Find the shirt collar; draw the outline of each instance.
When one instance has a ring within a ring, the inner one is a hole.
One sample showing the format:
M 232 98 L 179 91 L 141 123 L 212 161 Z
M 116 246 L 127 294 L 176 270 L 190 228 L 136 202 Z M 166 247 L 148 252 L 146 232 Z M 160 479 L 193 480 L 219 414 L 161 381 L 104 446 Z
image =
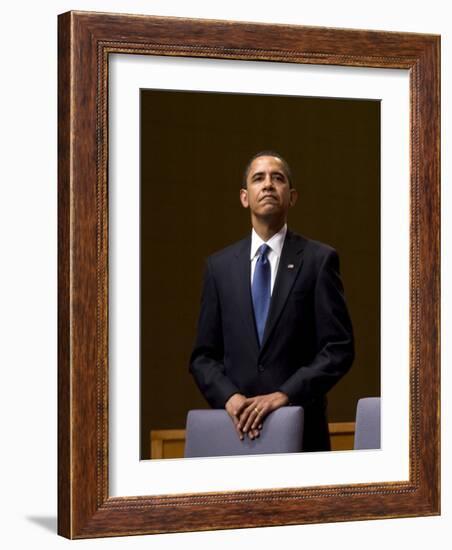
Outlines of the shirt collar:
M 270 247 L 273 252 L 280 256 L 287 231 L 287 224 L 284 224 L 280 231 L 274 235 L 266 242 L 262 240 L 253 228 L 251 238 L 251 246 L 250 259 L 253 259 L 255 257 L 260 246 L 265 243 Z

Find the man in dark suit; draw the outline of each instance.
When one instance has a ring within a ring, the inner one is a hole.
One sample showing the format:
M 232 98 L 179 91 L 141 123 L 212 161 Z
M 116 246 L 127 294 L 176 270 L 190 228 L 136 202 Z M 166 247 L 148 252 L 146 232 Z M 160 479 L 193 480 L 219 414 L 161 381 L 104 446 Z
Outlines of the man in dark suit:
M 197 337 L 190 361 L 190 369 L 202 393 L 213 408 L 225 408 L 235 425 L 239 437 L 259 437 L 266 415 L 282 406 L 303 405 L 305 413 L 304 451 L 330 450 L 326 406 L 326 393 L 349 370 L 354 358 L 353 330 L 344 297 L 337 252 L 329 246 L 297 235 L 286 229 L 287 213 L 297 200 L 297 192 L 292 186 L 290 169 L 282 157 L 274 152 L 265 151 L 254 156 L 247 166 L 240 195 L 241 204 L 251 212 L 252 235 L 220 251 L 207 259 Z

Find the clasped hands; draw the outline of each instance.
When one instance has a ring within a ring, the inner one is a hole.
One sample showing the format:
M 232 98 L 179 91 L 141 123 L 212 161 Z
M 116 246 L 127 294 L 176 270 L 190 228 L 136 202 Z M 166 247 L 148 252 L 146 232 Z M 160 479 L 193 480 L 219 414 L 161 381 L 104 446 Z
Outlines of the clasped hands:
M 230 416 L 233 422 L 240 439 L 244 439 L 245 433 L 252 440 L 259 436 L 265 417 L 271 412 L 289 403 L 288 396 L 282 392 L 277 391 L 269 394 L 260 395 L 248 398 L 242 394 L 238 393 L 233 394 L 228 400 L 225 405 L 225 409 Z

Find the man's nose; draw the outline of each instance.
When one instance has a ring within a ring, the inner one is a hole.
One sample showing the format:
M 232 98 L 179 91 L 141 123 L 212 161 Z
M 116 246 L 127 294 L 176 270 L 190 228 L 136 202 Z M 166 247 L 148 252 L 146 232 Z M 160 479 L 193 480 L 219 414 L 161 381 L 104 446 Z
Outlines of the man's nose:
M 271 175 L 267 175 L 265 178 L 264 182 L 264 186 L 265 188 L 269 187 L 273 187 L 274 184 Z

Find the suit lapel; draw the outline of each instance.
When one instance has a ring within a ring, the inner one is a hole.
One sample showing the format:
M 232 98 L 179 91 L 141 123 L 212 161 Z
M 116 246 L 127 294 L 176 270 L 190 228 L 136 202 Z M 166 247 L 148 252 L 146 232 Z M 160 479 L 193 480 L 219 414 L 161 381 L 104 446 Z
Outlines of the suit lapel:
M 236 278 L 235 284 L 239 306 L 248 334 L 246 336 L 255 348 L 257 354 L 259 346 L 255 324 L 250 285 L 251 273 L 251 263 L 250 259 L 251 241 L 250 237 L 244 240 L 240 248 L 236 253 L 235 279 Z
M 261 350 L 263 350 L 282 312 L 294 282 L 296 279 L 302 263 L 302 252 L 304 247 L 305 241 L 302 237 L 295 236 L 291 231 L 287 231 L 279 263 L 278 270 L 272 294 L 269 312 L 264 333 Z

